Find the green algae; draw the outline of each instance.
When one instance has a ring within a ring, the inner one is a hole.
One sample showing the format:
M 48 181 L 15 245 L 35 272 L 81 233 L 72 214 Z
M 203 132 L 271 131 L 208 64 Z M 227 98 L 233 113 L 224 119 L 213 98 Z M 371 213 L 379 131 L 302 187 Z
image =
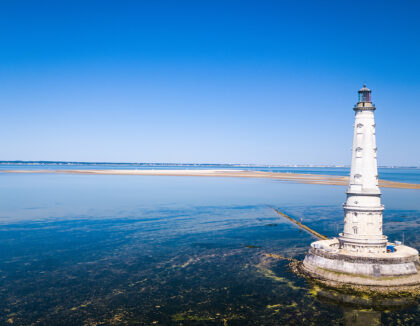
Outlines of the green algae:
M 267 309 L 280 308 L 280 307 L 283 308 L 292 308 L 297 307 L 298 304 L 297 303 L 293 301 L 291 304 L 287 305 L 283 304 L 279 304 L 267 305 L 266 307 Z
M 214 320 L 214 318 L 202 316 L 192 315 L 185 313 L 179 313 L 171 316 L 172 320 L 175 321 L 205 321 Z

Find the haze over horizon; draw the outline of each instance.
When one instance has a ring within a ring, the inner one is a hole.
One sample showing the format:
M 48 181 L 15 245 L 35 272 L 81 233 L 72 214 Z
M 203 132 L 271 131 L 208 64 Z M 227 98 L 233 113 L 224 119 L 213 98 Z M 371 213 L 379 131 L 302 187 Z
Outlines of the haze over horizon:
M 420 3 L 416 1 L 317 1 L 288 2 L 284 1 L 162 1 L 153 3 L 98 1 L 41 2 L 22 1 L 0 3 L 0 133 L 1 145 L 0 160 L 53 161 L 219 163 L 285 165 L 350 165 L 354 114 L 352 108 L 357 100 L 357 90 L 364 84 L 371 88 L 376 120 L 379 165 L 420 166 L 420 135 L 418 131 L 420 92 L 420 24 L 418 17 Z

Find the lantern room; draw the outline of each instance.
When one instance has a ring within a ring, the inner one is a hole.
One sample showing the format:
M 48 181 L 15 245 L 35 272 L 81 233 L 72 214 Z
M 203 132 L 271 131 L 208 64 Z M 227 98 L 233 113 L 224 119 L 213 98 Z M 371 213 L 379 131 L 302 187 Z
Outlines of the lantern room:
M 358 92 L 359 96 L 359 102 L 371 102 L 371 90 L 364 85 L 363 86 Z

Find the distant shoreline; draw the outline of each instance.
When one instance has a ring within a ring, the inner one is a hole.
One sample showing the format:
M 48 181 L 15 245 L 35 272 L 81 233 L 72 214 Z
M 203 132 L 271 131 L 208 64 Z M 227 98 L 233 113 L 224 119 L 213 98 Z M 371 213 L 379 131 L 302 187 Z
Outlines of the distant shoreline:
M 27 174 L 31 173 L 40 174 L 77 174 L 100 175 L 128 175 L 151 176 L 185 176 L 208 177 L 229 177 L 252 178 L 262 178 L 286 181 L 291 181 L 308 184 L 337 185 L 344 186 L 348 185 L 348 176 L 325 175 L 309 174 L 288 173 L 272 172 L 256 171 L 221 169 L 208 169 L 186 170 L 123 170 L 119 169 L 93 170 L 72 170 L 0 170 L 0 173 L 18 173 Z M 380 187 L 387 188 L 412 189 L 420 189 L 420 184 L 416 184 L 399 182 L 383 180 L 379 180 Z

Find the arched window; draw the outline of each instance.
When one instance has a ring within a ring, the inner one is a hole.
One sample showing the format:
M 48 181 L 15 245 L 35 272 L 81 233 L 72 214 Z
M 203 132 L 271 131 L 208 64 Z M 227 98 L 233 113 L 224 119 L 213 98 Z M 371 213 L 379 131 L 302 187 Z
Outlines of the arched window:
M 354 234 L 358 234 L 358 230 L 357 226 L 354 226 L 353 228 Z
M 357 215 L 358 215 L 356 211 L 353 215 L 353 222 L 356 223 L 358 222 L 358 218 Z

